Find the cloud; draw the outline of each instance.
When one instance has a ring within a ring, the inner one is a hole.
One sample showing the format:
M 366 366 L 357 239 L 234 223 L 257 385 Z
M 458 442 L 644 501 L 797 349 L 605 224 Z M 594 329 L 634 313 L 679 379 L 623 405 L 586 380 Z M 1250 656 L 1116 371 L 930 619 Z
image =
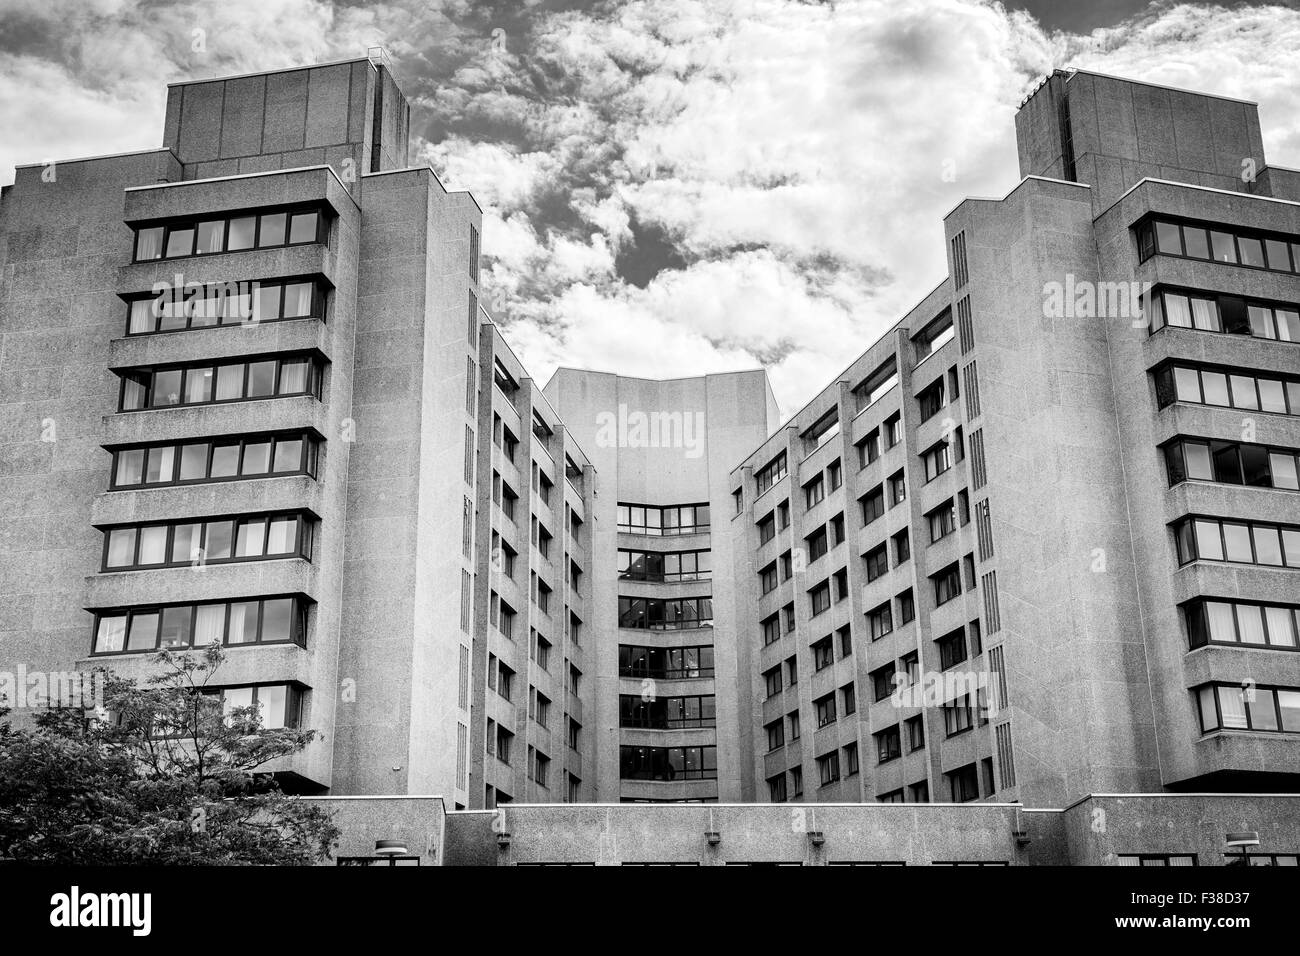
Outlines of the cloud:
M 729 0 L 633 0 L 577 6 L 567 0 L 401 0 L 365 5 L 339 0 L 195 0 L 165 5 L 139 0 L 8 0 L 0 29 L 0 180 L 17 163 L 158 146 L 166 82 L 360 56 L 370 45 L 386 44 L 413 107 L 416 153 L 454 187 L 471 189 L 484 208 L 487 297 L 527 367 L 543 381 L 559 363 L 661 377 L 766 365 L 785 412 L 795 411 L 943 277 L 942 216 L 967 195 L 1001 195 L 1018 181 L 1013 122 L 1016 107 L 1042 73 L 1069 65 L 1260 101 L 1267 153 L 1275 164 L 1295 165 L 1300 154 L 1300 78 L 1290 60 L 1300 41 L 1300 13 L 1290 7 L 1160 3 L 1122 24 L 1082 35 L 1044 31 L 1032 17 L 988 0 Z M 645 244 L 635 286 L 619 263 L 638 256 L 637 239 Z

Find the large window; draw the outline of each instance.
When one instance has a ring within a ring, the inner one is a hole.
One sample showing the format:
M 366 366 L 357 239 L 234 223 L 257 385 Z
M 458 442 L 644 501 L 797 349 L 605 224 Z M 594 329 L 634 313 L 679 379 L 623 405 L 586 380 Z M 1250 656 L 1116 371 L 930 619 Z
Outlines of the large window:
M 296 728 L 301 724 L 302 692 L 299 686 L 292 684 L 263 684 L 254 686 L 230 687 L 204 690 L 205 695 L 220 696 L 222 711 L 228 721 L 241 720 L 252 716 L 254 707 L 261 729 L 273 729 Z
M 675 552 L 651 552 L 620 549 L 618 553 L 618 569 L 620 578 L 653 582 L 676 582 L 709 579 L 711 570 L 711 552 L 706 550 Z
M 1300 569 L 1300 527 L 1223 520 L 1218 518 L 1189 517 L 1173 525 L 1180 565 L 1195 561 L 1221 561 Z
M 755 474 L 757 495 L 762 495 L 776 483 L 787 476 L 787 457 L 786 452 L 782 451 L 770 462 Z
M 309 355 L 296 354 L 239 361 L 228 361 L 182 366 L 156 367 L 123 372 L 119 410 L 125 411 L 242 401 L 268 398 L 310 395 L 319 399 L 323 367 L 319 359 Z
M 674 729 L 712 727 L 716 726 L 715 697 L 711 695 L 655 697 L 645 701 L 641 695 L 620 695 L 620 727 L 659 729 Z
M 1173 485 L 1189 479 L 1295 490 L 1300 489 L 1296 451 L 1253 444 L 1181 437 L 1164 447 L 1169 483 Z
M 1166 327 L 1189 328 L 1205 331 L 1244 335 L 1273 340 L 1292 342 L 1300 341 L 1300 306 L 1288 303 L 1274 303 L 1247 299 L 1237 296 L 1168 290 L 1160 290 L 1152 294 L 1149 304 L 1149 322 L 1152 333 Z
M 137 335 L 221 326 L 233 326 L 291 319 L 324 317 L 324 288 L 311 279 L 223 283 L 203 286 L 183 286 L 154 295 L 135 297 L 128 301 L 127 335 Z
M 898 384 L 899 378 L 895 359 L 891 357 L 854 388 L 855 411 L 861 411 L 875 402 Z
M 295 432 L 209 439 L 182 443 L 114 449 L 111 477 L 111 489 L 146 487 L 299 474 L 316 477 L 318 442 L 313 433 Z
M 325 241 L 327 234 L 324 218 L 318 208 L 294 208 L 282 207 L 259 212 L 250 212 L 199 219 L 178 220 L 167 223 L 135 227 L 134 260 L 138 262 L 316 243 Z
M 900 727 L 896 724 L 872 735 L 876 746 L 877 756 L 877 763 L 881 764 L 889 762 L 900 757 L 902 753 Z
M 163 649 L 202 648 L 215 642 L 227 646 L 276 643 L 294 643 L 305 646 L 307 601 L 300 597 L 285 596 L 209 603 L 155 606 L 96 611 L 92 653 L 99 654 L 140 653 Z
M 306 513 L 293 512 L 121 526 L 106 529 L 102 565 L 102 571 L 114 571 L 237 562 L 290 557 L 312 559 L 313 523 Z
M 619 645 L 619 672 L 622 677 L 663 679 L 668 680 L 707 678 L 714 676 L 714 648 L 710 645 L 686 647 L 661 648 L 632 645 Z
M 954 562 L 943 570 L 931 576 L 934 589 L 936 606 L 942 605 L 958 596 L 961 592 L 961 578 L 958 563 Z
M 671 780 L 717 779 L 717 759 L 716 746 L 671 747 L 642 747 L 625 745 L 620 747 L 620 779 Z
M 931 544 L 939 541 L 956 530 L 956 512 L 953 501 L 949 499 L 937 508 L 926 515 L 929 529 Z
M 1244 686 L 1239 684 L 1209 684 L 1195 689 L 1203 732 L 1207 733 L 1218 730 L 1243 730 L 1300 734 L 1300 688 L 1262 687 L 1249 683 Z
M 1199 598 L 1183 606 L 1190 647 L 1194 648 L 1209 644 L 1239 644 L 1251 646 L 1295 649 L 1300 646 L 1300 607 Z
M 1300 379 L 1256 375 L 1249 371 L 1178 364 L 1166 366 L 1156 372 L 1156 392 L 1160 408 L 1177 401 L 1244 410 L 1300 415 Z
M 1279 234 L 1270 234 L 1228 226 L 1155 219 L 1141 224 L 1138 229 L 1139 254 L 1143 261 L 1156 254 L 1177 256 L 1282 272 L 1300 272 L 1300 244 L 1295 237 Z
M 620 628 L 667 630 L 711 627 L 713 623 L 712 599 L 707 597 L 665 600 L 619 597 L 619 624 Z
M 918 365 L 954 338 L 954 328 L 951 310 L 945 309 L 943 313 L 931 323 L 913 340 L 916 353 L 916 361 Z
M 657 536 L 698 533 L 708 531 L 710 526 L 710 509 L 708 503 L 665 507 L 619 503 L 617 507 L 618 531 L 623 532 Z
M 945 377 L 941 376 L 916 394 L 919 407 L 919 418 L 921 422 L 925 422 L 937 414 L 944 407 L 945 391 Z

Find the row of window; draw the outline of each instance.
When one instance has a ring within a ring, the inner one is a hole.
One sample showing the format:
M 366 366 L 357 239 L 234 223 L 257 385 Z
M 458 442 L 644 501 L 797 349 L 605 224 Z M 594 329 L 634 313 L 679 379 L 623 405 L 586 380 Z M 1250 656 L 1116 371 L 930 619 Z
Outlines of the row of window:
M 713 623 L 713 606 L 711 597 L 672 599 L 655 599 L 619 597 L 619 628 L 668 630 L 711 627 Z
M 619 672 L 622 677 L 672 680 L 705 678 L 714 677 L 714 648 L 710 645 L 666 648 L 619 645 Z
M 698 533 L 708 531 L 710 526 L 710 506 L 704 503 L 676 506 L 657 506 L 626 504 L 619 503 L 617 507 L 618 532 L 652 535 L 656 536 Z
M 1149 303 L 1149 325 L 1153 333 L 1167 326 L 1258 337 L 1266 339 L 1293 342 L 1300 341 L 1300 308 L 1250 301 L 1234 296 L 1161 290 L 1153 293 Z
M 111 487 L 115 489 L 149 486 L 160 486 L 292 474 L 316 475 L 319 445 L 315 437 L 306 433 L 295 433 L 211 439 L 182 443 L 118 449 L 113 452 Z
M 1190 479 L 1232 484 L 1295 490 L 1300 489 L 1300 470 L 1297 463 L 1297 454 L 1292 450 L 1245 443 L 1202 439 L 1180 438 L 1164 447 L 1168 477 L 1171 486 Z
M 788 473 L 788 463 L 786 451 L 780 451 L 771 462 L 755 473 L 756 497 L 761 496 L 775 484 L 786 477 Z
M 122 373 L 120 411 L 241 401 L 263 398 L 309 395 L 319 399 L 323 369 L 319 360 L 308 356 L 295 355 L 244 361 L 230 361 L 200 365 L 144 369 Z
M 676 729 L 712 727 L 716 726 L 716 708 L 714 695 L 655 697 L 647 700 L 637 695 L 619 695 L 620 727 L 654 729 Z
M 1197 700 L 1203 732 L 1230 729 L 1242 729 L 1260 732 L 1274 732 L 1300 734 L 1300 688 L 1259 687 L 1249 682 L 1246 686 L 1230 684 L 1209 684 L 1197 689 Z
M 1194 649 L 1209 644 L 1237 644 L 1295 649 L 1300 646 L 1300 607 L 1202 599 L 1197 599 L 1183 607 L 1190 645 Z
M 1138 230 L 1139 258 L 1142 262 L 1156 254 L 1178 256 L 1283 272 L 1300 272 L 1300 242 L 1292 241 L 1292 237 L 1271 235 L 1230 227 L 1214 228 L 1191 223 L 1181 223 L 1157 219 L 1142 224 Z
M 839 781 L 841 777 L 841 770 L 840 749 L 831 751 L 816 758 L 820 786 L 827 786 Z M 843 747 L 843 777 L 847 778 L 856 775 L 859 771 L 859 764 L 858 745 L 854 743 Z
M 324 219 L 317 209 L 276 209 L 257 214 L 251 213 L 175 222 L 163 225 L 139 227 L 135 230 L 134 261 L 139 262 L 316 243 L 324 240 Z
M 251 644 L 294 643 L 305 646 L 307 602 L 298 597 L 275 597 L 233 601 L 148 607 L 98 612 L 94 625 L 93 654 L 152 652 L 160 649 L 202 647 L 216 643 L 228 646 Z
M 689 780 L 717 778 L 717 746 L 665 747 L 620 746 L 620 778 L 626 780 Z
M 103 571 L 114 571 L 289 557 L 312 558 L 313 523 L 302 513 L 294 513 L 220 518 L 115 527 L 106 530 L 102 566 Z
M 623 579 L 656 582 L 676 582 L 709 579 L 711 571 L 711 552 L 707 550 L 672 552 L 652 552 L 624 549 L 618 549 L 618 576 Z
M 301 318 L 322 318 L 324 314 L 324 290 L 314 281 L 299 280 L 289 281 L 237 282 L 172 289 L 158 295 L 130 299 L 128 306 L 127 335 L 138 335 L 222 326 L 232 326 Z
M 1179 564 L 1195 561 L 1222 561 L 1279 567 L 1300 568 L 1300 527 L 1284 526 L 1262 523 L 1229 521 L 1216 518 L 1193 517 L 1182 520 L 1174 526 Z
M 1300 415 L 1300 379 L 1284 379 L 1257 375 L 1253 373 L 1179 364 L 1166 366 L 1155 373 L 1157 399 L 1161 409 L 1176 401 L 1228 408 L 1295 415 Z
M 915 616 L 915 602 L 912 590 L 910 588 L 896 596 L 893 602 L 886 602 L 867 612 L 868 631 L 871 641 L 877 640 L 894 631 L 896 621 L 899 628 L 912 621 Z M 896 614 L 894 608 L 895 604 L 897 609 Z

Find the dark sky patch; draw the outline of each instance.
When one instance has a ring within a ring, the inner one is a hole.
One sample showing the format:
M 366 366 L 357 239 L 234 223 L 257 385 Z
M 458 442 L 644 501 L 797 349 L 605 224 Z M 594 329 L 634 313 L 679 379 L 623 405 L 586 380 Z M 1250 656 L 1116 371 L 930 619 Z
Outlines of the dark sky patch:
M 646 288 L 652 280 L 664 270 L 682 269 L 686 264 L 669 237 L 658 226 L 633 220 L 630 225 L 633 240 L 623 246 L 615 260 L 616 271 L 623 280 L 639 288 Z

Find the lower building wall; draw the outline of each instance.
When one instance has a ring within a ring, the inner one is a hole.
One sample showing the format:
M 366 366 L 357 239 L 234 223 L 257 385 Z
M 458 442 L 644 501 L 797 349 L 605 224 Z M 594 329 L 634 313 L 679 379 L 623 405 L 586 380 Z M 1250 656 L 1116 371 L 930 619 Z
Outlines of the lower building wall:
M 377 841 L 399 841 L 406 849 L 402 863 L 452 866 L 685 864 L 690 865 L 769 864 L 793 865 L 888 864 L 1118 865 L 1120 855 L 1195 855 L 1197 866 L 1223 866 L 1227 833 L 1257 830 L 1260 841 L 1251 854 L 1300 854 L 1300 795 L 1135 794 L 1089 796 L 1064 809 L 1026 809 L 1017 804 L 926 804 L 718 805 L 552 804 L 509 805 L 493 810 L 447 812 L 442 797 L 326 797 L 310 799 L 333 810 L 342 835 L 334 858 L 374 858 Z

